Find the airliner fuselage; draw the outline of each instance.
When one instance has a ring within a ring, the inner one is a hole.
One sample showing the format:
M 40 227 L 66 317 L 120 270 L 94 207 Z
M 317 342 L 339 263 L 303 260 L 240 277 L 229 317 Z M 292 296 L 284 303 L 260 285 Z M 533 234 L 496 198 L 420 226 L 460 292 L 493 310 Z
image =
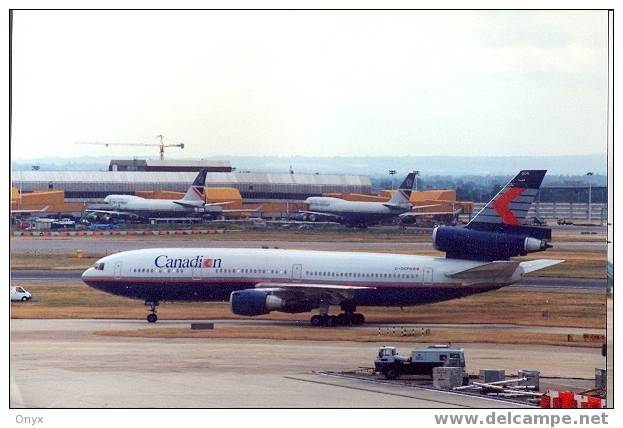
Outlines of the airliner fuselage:
M 97 262 L 104 266 L 100 269 L 90 268 L 82 276 L 83 281 L 92 287 L 114 294 L 149 301 L 228 301 L 232 292 L 252 288 L 262 284 L 305 284 L 353 286 L 351 299 L 355 305 L 415 305 L 445 300 L 498 288 L 520 279 L 519 273 L 504 283 L 495 283 L 483 281 L 466 285 L 460 280 L 449 278 L 444 274 L 476 267 L 484 263 L 467 260 L 454 260 L 434 257 L 373 253 L 356 253 L 263 249 L 180 249 L 165 248 L 129 251 L 105 257 Z

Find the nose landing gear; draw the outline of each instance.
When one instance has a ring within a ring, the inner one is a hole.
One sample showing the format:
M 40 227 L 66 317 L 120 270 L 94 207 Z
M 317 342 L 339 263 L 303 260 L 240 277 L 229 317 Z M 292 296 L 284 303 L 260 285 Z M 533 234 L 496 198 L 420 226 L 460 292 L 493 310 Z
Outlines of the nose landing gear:
M 145 301 L 145 306 L 149 306 L 149 310 L 150 312 L 147 316 L 146 320 L 150 323 L 155 323 L 158 319 L 157 315 L 156 314 L 156 309 L 160 302 L 156 301 Z

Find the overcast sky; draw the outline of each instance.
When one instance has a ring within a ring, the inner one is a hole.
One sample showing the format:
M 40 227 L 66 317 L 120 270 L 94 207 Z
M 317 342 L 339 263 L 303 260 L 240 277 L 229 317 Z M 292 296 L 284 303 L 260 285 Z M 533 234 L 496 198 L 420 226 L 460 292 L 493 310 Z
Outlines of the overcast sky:
M 109 155 L 113 157 L 157 156 L 157 148 L 100 147 L 75 145 L 74 141 L 136 142 L 157 143 L 155 136 L 161 132 L 171 142 L 185 142 L 185 150 L 169 149 L 166 156 L 190 158 L 217 155 L 451 155 L 538 155 L 606 153 L 607 53 L 607 13 L 598 11 L 496 12 L 261 11 L 148 12 L 16 11 L 13 19 L 12 157 L 18 159 L 47 156 Z

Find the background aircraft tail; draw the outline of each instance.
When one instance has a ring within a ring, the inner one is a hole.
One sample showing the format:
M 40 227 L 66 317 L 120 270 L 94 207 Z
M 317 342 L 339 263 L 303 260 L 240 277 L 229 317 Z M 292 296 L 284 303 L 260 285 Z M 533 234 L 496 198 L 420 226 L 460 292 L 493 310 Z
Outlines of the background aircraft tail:
M 204 191 L 206 177 L 208 170 L 204 168 L 200 171 L 182 199 L 182 201 L 198 202 L 199 201 L 205 203 L 205 189 Z
M 410 197 L 414 186 L 416 173 L 411 171 L 406 177 L 402 183 L 392 197 L 388 203 L 391 205 L 403 205 L 410 204 Z
M 543 251 L 552 246 L 547 241 L 551 240 L 551 228 L 528 226 L 523 224 L 545 175 L 546 170 L 522 170 L 464 227 L 438 227 L 433 232 L 433 242 L 436 249 L 446 252 L 446 257 L 487 261 L 498 260 L 507 260 L 512 257 L 525 255 L 532 252 Z

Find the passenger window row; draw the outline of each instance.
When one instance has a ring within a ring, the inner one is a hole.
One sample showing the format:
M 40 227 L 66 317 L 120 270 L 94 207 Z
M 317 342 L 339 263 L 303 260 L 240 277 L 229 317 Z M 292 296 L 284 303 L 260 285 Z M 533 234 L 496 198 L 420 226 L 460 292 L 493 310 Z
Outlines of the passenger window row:
M 163 269 L 151 268 L 133 268 L 132 271 L 134 273 L 182 273 L 188 271 L 187 269 L 177 268 L 167 268 Z
M 262 274 L 283 275 L 287 275 L 287 270 L 278 270 L 272 269 L 273 270 L 262 269 L 231 269 L 219 268 L 214 270 L 215 273 L 228 273 L 232 274 L 236 273 L 253 274 Z M 159 269 L 153 268 L 133 268 L 132 271 L 134 273 L 179 273 L 190 272 L 190 269 L 174 268 Z
M 234 269 L 222 268 L 218 268 L 214 271 L 217 273 L 228 273 L 233 274 L 237 273 L 254 274 L 263 274 L 282 275 L 286 275 L 288 270 L 264 269 L 256 269 L 244 268 Z
M 308 276 L 336 277 L 343 278 L 385 278 L 408 279 L 414 279 L 418 277 L 418 275 L 409 273 L 363 273 L 355 272 L 357 273 L 347 272 L 349 273 L 341 272 L 334 272 L 312 271 L 307 271 L 304 273 Z
M 314 271 L 305 271 L 306 276 L 311 277 L 353 278 L 366 278 L 364 279 L 381 278 L 410 279 L 417 279 L 418 275 L 410 273 L 384 273 L 336 272 Z M 239 274 L 260 274 L 283 275 L 287 275 L 287 270 L 265 269 L 253 269 L 247 268 L 241 269 L 218 268 L 213 271 L 216 273 Z M 158 268 L 133 268 L 132 273 L 179 273 L 190 272 L 190 269 L 176 268 L 156 269 Z

